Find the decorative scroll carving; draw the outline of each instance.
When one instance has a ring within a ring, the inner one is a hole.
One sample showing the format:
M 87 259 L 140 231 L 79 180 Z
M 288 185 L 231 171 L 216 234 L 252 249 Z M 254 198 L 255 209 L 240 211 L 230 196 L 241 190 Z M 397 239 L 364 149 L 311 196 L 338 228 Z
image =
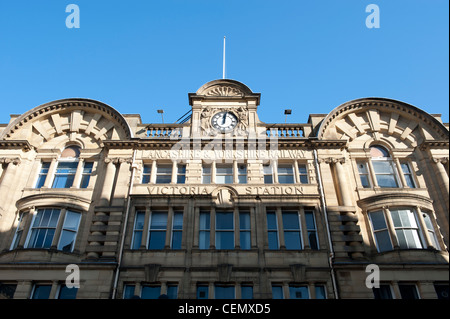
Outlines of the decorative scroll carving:
M 0 158 L 0 164 L 7 164 L 11 163 L 15 165 L 19 165 L 21 162 L 20 158 L 16 157 L 17 158 Z
M 243 97 L 244 93 L 240 90 L 239 89 L 228 86 L 216 86 L 206 92 L 205 96 L 227 96 L 232 97 L 234 96 L 239 97 Z

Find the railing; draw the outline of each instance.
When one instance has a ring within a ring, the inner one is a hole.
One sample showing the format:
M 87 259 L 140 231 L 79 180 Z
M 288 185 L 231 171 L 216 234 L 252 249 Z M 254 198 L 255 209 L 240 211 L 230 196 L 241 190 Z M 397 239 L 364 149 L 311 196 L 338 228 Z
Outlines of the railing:
M 182 137 L 182 135 L 183 125 L 179 124 L 172 124 L 168 125 L 164 124 L 153 124 L 146 127 L 146 137 L 153 138 L 175 138 L 177 139 Z
M 266 133 L 267 137 L 293 138 L 306 138 L 311 134 L 312 128 L 310 124 L 270 124 L 266 126 Z

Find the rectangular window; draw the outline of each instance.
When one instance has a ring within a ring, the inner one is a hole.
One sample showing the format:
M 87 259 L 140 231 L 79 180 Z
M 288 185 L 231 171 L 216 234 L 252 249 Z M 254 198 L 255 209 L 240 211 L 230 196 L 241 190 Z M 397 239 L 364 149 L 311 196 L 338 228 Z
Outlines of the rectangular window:
M 388 284 L 380 284 L 380 287 L 378 288 L 373 288 L 373 290 L 374 298 L 379 300 L 382 299 L 393 299 L 393 296 L 391 286 Z
M 123 299 L 132 299 L 135 294 L 135 285 L 125 285 L 124 288 L 123 295 Z
M 35 284 L 32 291 L 31 299 L 49 299 L 52 285 L 49 285 Z
M 73 288 L 69 288 L 64 284 L 63 284 L 59 286 L 59 290 L 57 295 L 58 299 L 76 299 L 77 291 L 78 293 L 78 288 L 72 287 Z
M 85 162 L 84 165 L 81 179 L 80 188 L 87 188 L 89 185 L 90 178 L 92 173 L 93 166 L 93 162 Z
M 278 231 L 278 227 L 276 213 L 274 212 L 267 212 L 267 219 L 268 235 L 268 239 L 269 249 L 272 250 L 278 250 L 279 248 Z
M 289 287 L 289 291 L 290 299 L 309 299 L 309 291 L 307 286 L 302 286 L 290 285 Z
M 438 250 L 440 249 L 440 246 L 437 239 L 436 233 L 429 214 L 427 213 L 422 212 L 422 216 L 423 216 L 428 233 L 434 248 Z
M 302 248 L 301 232 L 299 216 L 298 212 L 283 212 L 282 215 L 284 231 L 285 244 L 287 250 L 301 250 Z
M 209 288 L 208 285 L 198 285 L 197 288 L 197 299 L 208 299 L 209 292 Z
M 65 217 L 60 238 L 59 240 L 58 249 L 65 252 L 72 252 L 74 247 L 75 242 L 81 217 L 80 213 L 70 211 L 66 211 Z
M 241 212 L 239 213 L 240 231 L 240 249 L 247 250 L 251 248 L 251 232 L 250 217 L 250 213 L 248 212 Z
M 161 286 L 142 286 L 141 293 L 141 299 L 158 299 L 161 294 Z
M 253 299 L 253 286 L 249 285 L 241 285 L 241 299 Z
M 293 166 L 290 164 L 279 164 L 278 167 L 278 182 L 281 184 L 293 184 L 294 182 L 294 173 Z
M 142 184 L 146 184 L 150 183 L 151 173 L 151 165 L 144 165 L 143 167 L 142 180 Z
M 182 165 L 180 164 L 178 165 L 177 166 L 177 184 L 185 184 L 186 178 L 186 165 Z
M 449 287 L 448 283 L 446 284 L 435 284 L 434 286 L 438 299 L 445 300 L 449 300 Z
M 264 180 L 264 184 L 273 184 L 273 170 L 272 165 L 268 164 L 267 165 L 263 165 L 263 172 Z
M 298 165 L 299 173 L 299 180 L 301 184 L 308 184 L 309 182 L 308 176 L 307 165 L 305 164 L 300 164 Z
M 247 166 L 243 164 L 239 164 L 238 167 L 238 178 L 239 184 L 246 184 L 247 182 Z
M 210 247 L 210 213 L 208 212 L 200 212 L 199 243 L 199 248 L 202 249 L 209 249 Z
M 170 184 L 172 179 L 172 165 L 165 165 L 159 164 L 161 165 L 157 165 L 156 180 L 156 184 Z
M 211 166 L 203 166 L 202 171 L 202 183 L 205 184 L 211 184 Z
M 326 288 L 326 286 L 324 285 L 315 285 L 315 291 L 316 299 L 327 299 Z
M 43 187 L 46 179 L 48 175 L 50 164 L 50 162 L 44 162 L 41 164 L 41 168 L 40 170 L 35 188 L 39 188 Z
M 357 165 L 360 178 L 362 187 L 365 188 L 370 188 L 371 186 L 368 168 L 367 163 L 363 162 L 357 162 Z
M 16 230 L 11 247 L 10 249 L 12 250 L 17 248 L 18 245 L 23 234 L 23 220 L 25 213 L 22 212 L 19 214 L 18 223 Z
M 167 212 L 155 212 L 157 211 L 151 213 L 150 227 L 149 240 L 148 249 L 153 250 L 160 250 L 164 249 L 165 245 L 166 232 L 167 226 Z
M 402 299 L 409 299 L 407 300 L 414 299 L 420 299 L 419 292 L 418 294 L 417 286 L 413 284 L 399 284 L 399 288 Z
M 308 235 L 309 245 L 312 250 L 319 250 L 318 238 L 317 233 L 316 223 L 314 213 L 313 211 L 305 211 L 305 215 L 307 231 Z
M 283 289 L 282 285 L 272 285 L 272 299 L 284 299 L 284 296 Z
M 397 180 L 395 176 L 395 172 L 391 161 L 384 160 L 380 161 L 372 160 L 374 171 L 377 181 L 379 187 L 384 188 L 398 188 L 399 186 Z
M 417 187 L 415 185 L 413 174 L 409 164 L 407 163 L 401 163 L 401 168 L 405 179 L 408 187 L 413 188 Z
M 59 217 L 60 213 L 60 209 L 39 209 L 36 214 L 32 223 L 30 237 L 28 241 L 27 248 L 50 248 L 52 243 Z
M 403 249 L 421 249 L 422 246 L 419 235 L 419 231 L 414 212 L 408 209 L 400 209 L 394 210 L 393 208 L 390 212 L 393 220 L 394 225 L 400 248 Z
M 172 233 L 171 248 L 172 249 L 176 250 L 181 249 L 182 238 L 183 224 L 183 212 L 174 212 L 173 218 Z
M 53 183 L 52 188 L 69 188 L 73 186 L 73 183 L 78 164 L 78 161 L 74 162 L 59 162 L 56 170 L 55 177 Z
M 393 246 L 391 240 L 385 217 L 383 211 L 378 211 L 374 212 L 370 212 L 369 215 L 372 226 L 377 247 L 378 251 L 381 252 L 393 250 Z
M 4 283 L 0 282 L 0 299 L 13 299 L 17 286 L 17 284 L 12 284 Z
M 234 212 L 216 212 L 216 231 L 215 233 L 216 249 L 235 249 L 234 238 Z
M 234 286 L 224 285 L 215 285 L 215 292 L 214 290 L 215 299 L 235 299 L 235 288 Z
M 178 285 L 174 284 L 169 284 L 167 287 L 167 293 L 168 299 L 177 299 L 178 297 Z
M 142 241 L 142 237 L 144 228 L 145 216 L 145 211 L 136 211 L 136 215 L 135 220 L 132 244 L 131 248 L 134 249 L 139 249 L 141 245 Z
M 233 169 L 232 165 L 221 164 L 217 164 L 216 167 L 216 183 L 219 184 L 232 184 L 233 182 Z

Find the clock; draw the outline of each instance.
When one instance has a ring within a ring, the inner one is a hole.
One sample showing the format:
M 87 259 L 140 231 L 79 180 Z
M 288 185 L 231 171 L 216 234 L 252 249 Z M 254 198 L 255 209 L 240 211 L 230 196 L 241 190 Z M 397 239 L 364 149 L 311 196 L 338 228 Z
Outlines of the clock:
M 216 113 L 216 114 L 212 116 L 211 123 L 212 127 L 224 133 L 230 132 L 234 130 L 238 123 L 238 120 L 235 114 L 231 112 L 224 111 L 222 112 Z

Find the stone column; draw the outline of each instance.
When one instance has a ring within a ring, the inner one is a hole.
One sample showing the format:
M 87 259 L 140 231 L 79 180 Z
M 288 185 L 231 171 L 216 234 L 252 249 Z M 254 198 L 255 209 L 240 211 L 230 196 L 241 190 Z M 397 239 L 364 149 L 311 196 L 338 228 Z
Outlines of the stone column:
M 385 216 L 389 233 L 391 238 L 394 249 L 398 249 L 400 248 L 397 236 L 395 229 L 394 223 L 390 212 L 388 207 L 387 206 L 383 206 L 383 212 Z
M 106 158 L 105 160 L 106 166 L 105 178 L 104 179 L 103 187 L 100 198 L 100 206 L 108 206 L 109 202 L 110 202 L 113 185 L 115 177 L 117 159 Z
M 6 202 L 9 194 L 12 194 L 11 189 L 16 182 L 14 178 L 16 174 L 17 167 L 21 162 L 19 158 L 11 159 L 7 158 L 5 159 L 1 159 L 3 163 L 7 164 L 7 166 L 4 170 L 3 178 L 1 182 L 0 189 L 0 198 L 3 198 L 0 202 L 0 216 L 4 210 L 6 206 Z
M 420 226 L 421 230 L 422 229 L 425 241 L 425 243 L 427 247 L 427 249 L 437 249 L 437 247 L 434 247 L 433 242 L 428 231 L 428 228 L 425 222 L 421 208 L 418 206 L 416 206 L 416 210 Z
M 84 168 L 84 159 L 80 158 L 78 164 L 77 169 L 75 174 L 73 183 L 72 188 L 80 188 L 80 186 L 82 175 Z
M 347 179 L 345 171 L 342 164 L 345 162 L 345 158 L 340 158 L 342 159 L 331 159 L 331 162 L 334 163 L 336 170 L 338 182 L 343 206 L 352 206 L 352 200 L 351 200 L 349 184 Z
M 447 199 L 449 195 L 449 177 L 446 171 L 445 165 L 448 163 L 448 158 L 433 158 L 433 161 L 436 165 L 437 175 L 439 182 L 439 186 L 444 192 L 444 196 L 445 194 Z
M 57 159 L 55 158 L 54 157 L 51 161 L 47 175 L 44 183 L 43 188 L 49 188 L 51 187 L 50 183 L 53 181 L 53 177 L 54 177 L 57 165 Z

